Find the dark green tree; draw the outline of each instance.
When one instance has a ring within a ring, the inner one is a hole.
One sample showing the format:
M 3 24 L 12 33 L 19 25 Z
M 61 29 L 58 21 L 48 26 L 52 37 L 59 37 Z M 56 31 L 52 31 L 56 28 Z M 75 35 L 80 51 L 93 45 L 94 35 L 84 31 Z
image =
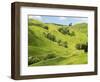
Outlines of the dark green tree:
M 49 59 L 56 58 L 56 55 L 53 53 L 48 54 L 45 58 L 46 60 Z
M 48 26 L 44 26 L 43 28 L 47 30 L 48 30 Z
M 85 44 L 81 44 L 81 43 L 76 45 L 76 48 L 79 50 L 85 50 L 83 51 L 88 52 L 88 43 L 86 42 Z
M 48 33 L 47 36 L 48 39 L 53 41 L 56 42 L 56 37 L 50 33 Z

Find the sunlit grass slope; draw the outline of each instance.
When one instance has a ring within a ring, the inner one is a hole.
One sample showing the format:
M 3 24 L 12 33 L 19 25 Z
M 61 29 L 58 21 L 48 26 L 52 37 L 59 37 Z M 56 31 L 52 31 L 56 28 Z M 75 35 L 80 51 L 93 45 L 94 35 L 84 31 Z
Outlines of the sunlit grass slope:
M 84 51 L 84 49 L 79 49 L 77 48 L 77 44 L 86 44 L 87 40 L 88 42 L 87 28 L 87 24 L 85 23 L 76 24 L 71 26 L 60 25 L 49 23 L 44 23 L 40 21 L 32 19 L 29 19 L 28 26 L 28 65 L 31 66 L 40 66 L 57 65 L 66 65 L 81 64 L 85 64 L 89 63 L 87 61 L 88 55 L 87 57 L 87 52 Z M 68 28 L 69 34 L 68 33 L 64 34 L 58 30 L 61 28 Z M 53 39 L 49 38 L 51 36 L 54 36 Z M 72 31 L 74 34 L 75 35 L 71 35 Z M 64 43 L 64 47 L 63 45 Z M 49 34 L 49 37 L 48 36 Z

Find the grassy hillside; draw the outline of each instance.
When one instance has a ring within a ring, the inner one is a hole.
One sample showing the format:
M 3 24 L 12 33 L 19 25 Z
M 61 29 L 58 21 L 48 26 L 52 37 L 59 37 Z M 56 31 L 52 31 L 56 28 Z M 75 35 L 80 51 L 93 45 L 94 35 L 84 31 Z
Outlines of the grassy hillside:
M 85 23 L 76 24 L 71 26 L 60 25 L 51 23 L 44 23 L 40 21 L 32 19 L 29 19 L 28 26 L 28 65 L 31 66 L 39 66 L 56 65 L 63 65 L 80 64 L 85 64 L 89 63 L 87 61 L 87 55 L 88 40 L 87 35 L 87 24 Z

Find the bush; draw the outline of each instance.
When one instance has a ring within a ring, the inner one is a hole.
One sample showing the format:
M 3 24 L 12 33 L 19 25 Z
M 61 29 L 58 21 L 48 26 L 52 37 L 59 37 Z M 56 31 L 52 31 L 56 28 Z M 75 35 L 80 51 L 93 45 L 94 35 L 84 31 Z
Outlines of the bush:
M 76 47 L 78 50 L 85 50 L 83 51 L 88 52 L 88 43 L 84 44 L 77 44 Z
M 65 48 L 68 48 L 68 43 L 65 41 L 63 44 Z
M 56 58 L 56 55 L 53 53 L 48 54 L 44 59 L 46 59 L 44 60 L 49 59 Z
M 82 50 L 83 48 L 85 52 L 88 52 L 88 43 L 87 43 L 83 45 Z
M 69 32 L 69 31 L 68 27 L 65 28 L 64 26 L 63 28 L 59 28 L 58 31 L 64 34 L 68 34 Z
M 43 32 L 43 34 L 47 39 L 47 34 L 49 33 Z
M 73 32 L 69 32 L 70 37 L 71 36 L 75 36 L 75 32 L 71 31 Z
M 63 46 L 63 43 L 61 42 L 60 41 L 59 46 Z
M 42 60 L 38 57 L 34 57 L 30 56 L 32 57 L 28 57 L 28 65 L 30 65 L 38 62 Z
M 28 57 L 28 65 L 34 64 L 33 63 L 32 57 Z
M 47 30 L 48 30 L 48 26 L 44 26 L 43 28 Z
M 53 41 L 56 42 L 56 37 L 50 33 L 48 33 L 47 36 L 48 39 Z
M 61 42 L 61 41 L 60 39 L 58 43 L 60 47 L 61 46 L 64 46 L 62 47 L 68 48 L 68 44 L 65 40 L 65 42 Z
M 61 42 L 61 40 L 58 40 L 57 43 L 60 44 Z
M 76 44 L 76 48 L 79 50 L 81 50 L 81 44 Z
M 62 27 L 64 28 L 60 28 L 57 30 L 63 34 L 69 34 L 67 35 L 74 36 L 75 34 L 75 32 L 73 31 L 71 31 L 67 28 L 69 27 Z

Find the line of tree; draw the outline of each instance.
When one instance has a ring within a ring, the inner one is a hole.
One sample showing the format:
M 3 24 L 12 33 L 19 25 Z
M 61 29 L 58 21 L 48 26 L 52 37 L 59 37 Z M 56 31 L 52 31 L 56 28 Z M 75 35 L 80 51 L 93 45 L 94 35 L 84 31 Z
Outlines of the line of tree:
M 63 28 L 59 28 L 58 31 L 65 35 L 66 34 L 71 35 L 69 36 L 74 36 L 75 34 L 75 32 L 74 31 L 70 31 L 68 28 L 70 27 L 61 27 Z
M 28 65 L 34 64 L 44 60 L 53 59 L 51 58 L 56 58 L 57 56 L 57 55 L 53 53 L 48 53 L 50 54 L 46 54 L 45 56 L 28 56 Z
M 67 41 L 65 41 L 57 40 L 55 35 L 54 35 L 50 33 L 45 33 L 44 31 L 44 36 L 50 40 L 54 42 L 57 42 L 59 46 L 62 46 L 66 48 L 68 47 L 68 45 Z
M 60 46 L 64 46 L 62 47 L 68 48 L 68 44 L 67 41 L 63 42 L 60 40 L 58 40 L 58 45 Z
M 44 31 L 44 36 L 50 40 L 56 42 L 56 38 L 53 34 L 49 33 L 45 33 Z

